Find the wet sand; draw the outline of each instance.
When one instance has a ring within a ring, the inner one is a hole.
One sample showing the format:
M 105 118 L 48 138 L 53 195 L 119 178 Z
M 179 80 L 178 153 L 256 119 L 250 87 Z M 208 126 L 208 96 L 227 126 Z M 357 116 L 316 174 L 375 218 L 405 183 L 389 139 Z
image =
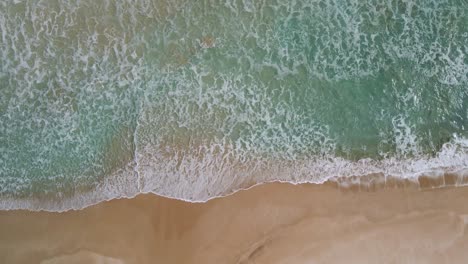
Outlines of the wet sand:
M 272 183 L 259 186 L 222 198 L 218 198 L 205 203 L 190 203 L 147 194 L 135 198 L 109 201 L 82 210 L 57 213 L 18 211 L 0 211 L 0 263 L 178 263 L 365 263 L 465 263 L 468 259 L 468 237 L 465 230 L 468 219 L 468 187 L 462 187 L 419 190 L 413 187 L 385 188 L 375 191 L 352 190 L 339 188 L 332 184 L 314 185 L 310 184 L 298 185 Z

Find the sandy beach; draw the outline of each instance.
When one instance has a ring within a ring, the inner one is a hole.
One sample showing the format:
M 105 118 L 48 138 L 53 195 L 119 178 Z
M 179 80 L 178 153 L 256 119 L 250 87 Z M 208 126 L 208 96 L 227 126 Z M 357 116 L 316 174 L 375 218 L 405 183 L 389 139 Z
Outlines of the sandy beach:
M 468 263 L 468 237 L 465 231 L 468 221 L 468 0 L 437 1 L 313 0 L 236 1 L 144 0 L 105 1 L 87 0 L 0 0 L 0 264 L 333 264 Z
M 386 188 L 370 191 L 343 189 L 332 184 L 314 185 L 309 184 L 297 185 L 270 183 L 202 203 L 190 203 L 147 194 L 131 199 L 112 200 L 82 210 L 59 213 L 16 211 L 0 211 L 0 263 L 180 263 L 395 263 L 464 263 L 468 257 L 468 239 L 465 229 L 468 218 L 468 187 L 427 189 L 423 190 L 412 187 Z

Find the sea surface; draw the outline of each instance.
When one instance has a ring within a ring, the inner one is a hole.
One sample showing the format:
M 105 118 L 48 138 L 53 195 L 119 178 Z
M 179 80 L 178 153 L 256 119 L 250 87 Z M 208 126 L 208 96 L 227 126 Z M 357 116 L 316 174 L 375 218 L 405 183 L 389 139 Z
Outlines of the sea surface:
M 101 201 L 151 192 L 161 195 L 195 202 L 203 201 L 263 182 L 320 183 L 340 177 L 358 181 L 364 175 L 378 175 L 383 182 L 389 177 L 418 181 L 421 175 L 436 177 L 449 173 L 459 176 L 451 185 L 468 184 L 468 1 L 464 0 L 199 0 L 2 0 L 0 4 L 0 209 L 21 209 L 59 211 L 82 208 Z

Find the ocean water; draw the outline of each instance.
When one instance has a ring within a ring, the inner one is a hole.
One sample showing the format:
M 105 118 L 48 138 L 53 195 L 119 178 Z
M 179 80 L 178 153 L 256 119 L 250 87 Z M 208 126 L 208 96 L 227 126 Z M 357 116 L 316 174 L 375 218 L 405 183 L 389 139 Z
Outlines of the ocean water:
M 422 175 L 438 176 L 451 172 L 463 176 L 455 184 L 463 184 L 468 164 L 468 2 L 464 0 L 374 0 L 203 0 L 199 1 L 177 0 L 50 0 L 5 0 L 0 2 L 0 209 L 63 210 L 85 207 L 100 201 L 150 192 L 191 201 L 203 201 L 263 182 L 276 181 L 320 183 L 338 177 L 358 179 L 369 174 L 415 180 Z

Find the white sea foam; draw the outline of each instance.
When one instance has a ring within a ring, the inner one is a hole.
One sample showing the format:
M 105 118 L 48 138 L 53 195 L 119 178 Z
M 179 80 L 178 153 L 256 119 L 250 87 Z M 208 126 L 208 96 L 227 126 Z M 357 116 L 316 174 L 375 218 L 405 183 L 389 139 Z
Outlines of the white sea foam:
M 441 183 L 432 187 L 468 186 L 468 140 L 463 138 L 457 138 L 445 144 L 435 157 L 421 157 L 410 159 L 399 159 L 393 158 L 381 160 L 364 159 L 357 161 L 352 161 L 335 157 L 326 157 L 313 160 L 290 161 L 260 160 L 253 160 L 241 162 L 235 160 L 235 155 L 224 146 L 201 147 L 192 154 L 184 153 L 178 153 L 179 157 L 167 159 L 163 151 L 151 150 L 151 157 L 140 157 L 140 164 L 132 162 L 124 169 L 119 170 L 99 184 L 93 191 L 78 193 L 70 197 L 66 195 L 52 199 L 41 199 L 29 198 L 23 199 L 1 198 L 0 203 L 1 210 L 25 209 L 30 210 L 63 211 L 81 209 L 103 201 L 120 198 L 130 198 L 142 193 L 152 193 L 163 196 L 193 202 L 204 202 L 211 199 L 228 195 L 240 190 L 264 183 L 273 182 L 286 182 L 294 184 L 310 183 L 321 184 L 327 181 L 336 181 L 343 186 L 358 184 L 366 185 L 379 183 L 385 187 L 386 179 L 397 181 L 409 180 L 417 185 L 421 177 L 442 178 Z M 443 176 L 448 174 L 454 175 L 456 179 L 449 183 L 444 182 Z M 138 181 L 141 176 L 143 181 Z
M 336 178 L 357 180 L 373 172 L 404 179 L 453 171 L 462 172 L 467 166 L 467 142 L 456 135 L 432 157 L 423 153 L 436 152 L 440 144 L 448 140 L 444 127 L 466 132 L 466 102 L 468 34 L 461 34 L 467 9 L 448 1 L 404 1 L 381 4 L 377 1 L 249 1 L 174 1 L 132 0 L 116 1 L 5 1 L 0 2 L 0 84 L 6 83 L 0 93 L 0 188 L 1 193 L 27 190 L 39 182 L 54 190 L 68 182 L 74 183 L 98 178 L 100 182 L 94 191 L 49 199 L 1 199 L 0 205 L 2 209 L 63 210 L 80 208 L 105 200 L 150 192 L 189 201 L 203 201 L 256 184 L 273 181 L 322 183 Z M 124 152 L 135 159 L 120 171 L 108 174 L 102 156 L 114 136 L 120 148 L 108 155 Z M 358 148 L 369 148 L 379 144 L 375 155 L 383 159 L 354 161 L 343 158 Z M 377 127 L 372 143 L 353 146 L 365 129 L 355 129 L 353 136 L 348 129 Z M 364 85 L 368 88 L 368 102 L 361 102 Z M 391 79 L 391 83 L 379 83 L 371 78 Z M 131 130 L 121 137 L 119 130 Z M 368 120 L 357 127 L 359 119 Z M 356 98 L 346 104 L 344 98 Z

